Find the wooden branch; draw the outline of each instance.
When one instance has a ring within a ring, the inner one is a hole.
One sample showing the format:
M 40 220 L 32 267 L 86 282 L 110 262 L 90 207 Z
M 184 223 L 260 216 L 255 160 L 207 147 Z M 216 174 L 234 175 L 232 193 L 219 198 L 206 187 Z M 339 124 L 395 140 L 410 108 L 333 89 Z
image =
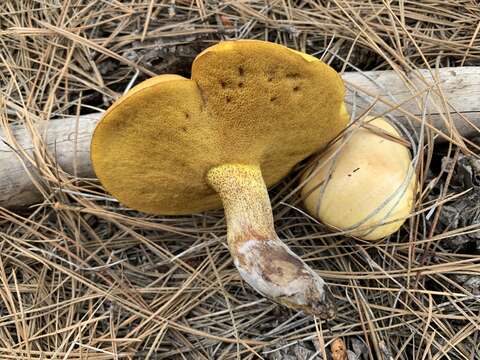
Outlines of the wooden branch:
M 42 182 L 42 177 L 36 164 L 39 160 L 39 154 L 44 154 L 44 149 L 53 158 L 61 169 L 71 174 L 75 174 L 79 177 L 90 177 L 94 176 L 90 160 L 90 141 L 96 125 L 101 117 L 101 114 L 83 115 L 79 119 L 73 118 L 49 121 L 46 126 L 39 126 L 38 133 L 45 134 L 43 137 L 45 146 L 40 149 L 38 145 L 33 145 L 30 131 L 23 127 L 14 127 L 5 131 L 0 131 L 0 207 L 11 208 L 20 208 L 36 202 L 43 198 L 34 183 L 38 181 Z M 10 135 L 14 135 L 15 141 L 9 141 Z
M 457 68 L 445 68 L 434 70 L 433 74 L 426 70 L 415 71 L 404 77 L 393 71 L 376 71 L 360 73 L 356 72 L 345 73 L 343 78 L 347 86 L 347 95 L 346 100 L 350 111 L 358 116 L 373 105 L 373 114 L 380 115 L 389 114 L 393 120 L 418 133 L 422 125 L 422 118 L 425 118 L 426 126 L 437 135 L 440 142 L 450 140 L 461 142 L 460 137 L 472 138 L 480 135 L 480 67 L 459 67 Z
M 343 77 L 347 86 L 346 102 L 353 113 L 359 115 L 371 108 L 373 114 L 391 113 L 394 120 L 414 132 L 420 129 L 423 117 L 428 122 L 426 129 L 435 128 L 438 141 L 444 141 L 449 138 L 461 143 L 460 136 L 471 137 L 480 135 L 477 129 L 480 125 L 480 67 L 441 68 L 432 76 L 428 70 L 417 71 L 401 78 L 395 71 L 382 71 L 358 73 L 345 73 Z M 32 129 L 14 126 L 0 130 L 0 207 L 17 208 L 26 206 L 42 199 L 38 188 L 46 179 L 45 174 L 40 173 L 38 163 L 48 155 L 61 170 L 79 177 L 90 177 L 94 176 L 90 161 L 89 151 L 91 136 L 101 114 L 83 116 L 50 121 L 43 125 L 37 125 L 36 132 L 37 136 L 32 136 Z M 38 144 L 38 134 L 42 134 L 43 144 Z M 455 129 L 449 127 L 453 122 Z M 36 139 L 33 145 L 32 138 Z M 422 106 L 422 100 L 426 106 Z

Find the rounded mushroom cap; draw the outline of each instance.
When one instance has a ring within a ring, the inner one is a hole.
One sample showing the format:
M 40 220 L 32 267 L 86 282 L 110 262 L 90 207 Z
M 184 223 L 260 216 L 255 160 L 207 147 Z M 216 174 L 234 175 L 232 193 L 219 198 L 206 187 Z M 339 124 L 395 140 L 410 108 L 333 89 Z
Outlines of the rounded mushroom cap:
M 291 50 L 283 46 L 263 41 L 243 40 L 219 43 L 202 52 L 195 60 L 192 67 L 192 80 L 174 75 L 161 75 L 139 84 L 110 107 L 95 130 L 91 147 L 91 156 L 95 172 L 106 189 L 127 206 L 146 212 L 158 214 L 188 214 L 222 206 L 219 197 L 206 182 L 206 173 L 213 167 L 228 163 L 254 164 L 260 166 L 267 185 L 272 185 L 286 175 L 294 165 L 332 140 L 348 123 L 348 115 L 343 104 L 344 88 L 341 78 L 332 68 L 311 56 Z
M 360 128 L 343 144 L 336 143 L 323 154 L 319 160 L 319 167 L 313 170 L 315 174 L 310 177 L 311 172 L 305 174 L 303 179 L 309 178 L 302 190 L 306 210 L 325 224 L 341 230 L 354 230 L 349 234 L 368 240 L 376 240 L 392 234 L 399 229 L 411 211 L 413 206 L 416 178 L 412 167 L 409 149 L 393 139 L 389 139 L 368 129 Z M 365 122 L 394 137 L 401 136 L 385 119 L 380 118 L 366 117 Z M 333 154 L 339 149 L 338 155 Z M 384 222 L 388 224 L 377 226 Z

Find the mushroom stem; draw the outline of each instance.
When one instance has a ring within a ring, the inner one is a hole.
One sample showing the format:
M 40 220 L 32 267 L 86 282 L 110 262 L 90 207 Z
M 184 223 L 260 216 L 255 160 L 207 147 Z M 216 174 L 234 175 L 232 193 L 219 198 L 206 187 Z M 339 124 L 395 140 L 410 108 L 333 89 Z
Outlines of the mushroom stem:
M 219 193 L 224 206 L 228 228 L 227 237 L 230 251 L 233 257 L 235 264 L 243 279 L 258 292 L 278 303 L 327 319 L 335 317 L 335 305 L 332 297 L 323 279 L 317 274 L 298 256 L 291 251 L 278 237 L 274 229 L 272 210 L 267 190 L 259 166 L 253 165 L 225 164 L 211 169 L 207 175 L 207 182 Z

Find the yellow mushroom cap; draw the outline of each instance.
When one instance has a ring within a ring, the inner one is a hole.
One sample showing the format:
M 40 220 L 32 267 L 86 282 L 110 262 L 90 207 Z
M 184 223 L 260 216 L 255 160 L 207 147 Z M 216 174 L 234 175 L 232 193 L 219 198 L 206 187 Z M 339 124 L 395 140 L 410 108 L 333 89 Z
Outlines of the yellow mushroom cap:
M 145 212 L 159 214 L 188 214 L 222 206 L 219 196 L 206 182 L 206 174 L 213 167 L 229 163 L 260 165 L 266 185 L 272 185 L 286 175 L 293 166 L 316 150 L 324 146 L 346 126 L 348 117 L 343 104 L 344 88 L 341 78 L 332 68 L 315 58 L 269 42 L 249 40 L 221 42 L 201 53 L 195 60 L 192 67 L 192 78 L 188 79 L 175 75 L 161 75 L 139 84 L 110 107 L 95 130 L 91 146 L 91 157 L 95 172 L 105 188 L 125 205 Z
M 399 142 L 365 128 L 358 128 L 344 143 L 338 142 L 328 149 L 319 160 L 317 168 L 305 174 L 304 180 L 309 179 L 301 191 L 305 207 L 309 213 L 324 223 L 340 230 L 352 230 L 351 235 L 368 240 L 377 240 L 397 231 L 411 212 L 413 206 L 416 178 L 411 163 L 410 150 Z M 385 119 L 368 117 L 364 121 L 385 133 L 397 138 L 401 135 Z M 378 226 L 381 222 L 387 224 Z M 338 155 L 333 155 L 338 150 Z

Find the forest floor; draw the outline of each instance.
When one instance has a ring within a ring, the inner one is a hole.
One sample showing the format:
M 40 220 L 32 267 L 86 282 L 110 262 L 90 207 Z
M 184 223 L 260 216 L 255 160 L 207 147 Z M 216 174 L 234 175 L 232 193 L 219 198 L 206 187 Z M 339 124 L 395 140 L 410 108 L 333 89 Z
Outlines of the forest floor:
M 240 279 L 226 245 L 226 229 L 222 210 L 180 217 L 151 216 L 125 208 L 103 193 L 98 180 L 77 178 L 59 168 L 52 157 L 38 151 L 34 169 L 42 181 L 43 201 L 20 212 L 0 208 L 0 359 L 319 359 L 329 354 L 331 341 L 340 336 L 357 359 L 480 359 L 480 164 L 474 138 L 460 146 L 458 141 L 436 143 L 431 136 L 413 146 L 419 189 L 413 213 L 399 232 L 376 243 L 336 234 L 304 214 L 300 204 L 297 181 L 308 161 L 297 166 L 287 178 L 270 190 L 278 235 L 329 283 L 338 305 L 338 316 L 328 322 L 283 308 L 259 296 Z M 131 85 L 156 74 L 173 73 L 189 76 L 192 59 L 204 48 L 225 39 L 258 39 L 276 42 L 317 56 L 339 71 L 394 70 L 401 75 L 418 69 L 480 65 L 480 4 L 475 0 L 384 1 L 380 0 L 303 0 L 199 1 L 187 0 L 73 0 L 59 1 L 1 0 L 0 13 L 0 127 L 33 126 L 39 121 L 104 110 Z

